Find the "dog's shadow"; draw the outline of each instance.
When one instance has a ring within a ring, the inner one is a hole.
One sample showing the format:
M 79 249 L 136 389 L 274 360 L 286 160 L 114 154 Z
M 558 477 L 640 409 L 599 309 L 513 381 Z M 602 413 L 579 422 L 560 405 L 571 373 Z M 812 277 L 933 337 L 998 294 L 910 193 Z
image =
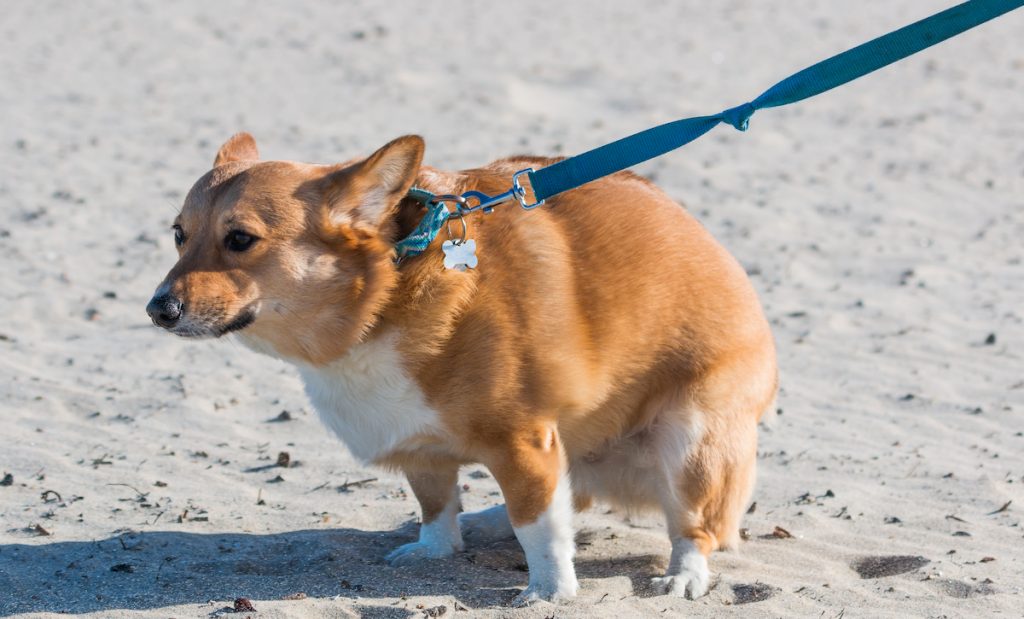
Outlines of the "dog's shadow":
M 382 558 L 393 547 L 415 539 L 416 526 L 410 523 L 396 531 L 378 532 L 343 529 L 307 530 L 262 535 L 241 533 L 130 532 L 103 540 L 0 545 L 0 616 L 25 612 L 86 613 L 120 608 L 144 609 L 238 598 L 279 599 L 302 593 L 310 597 L 397 597 L 403 595 L 450 595 L 476 605 L 505 604 L 523 579 L 473 564 L 470 553 L 443 561 L 443 569 L 429 563 L 403 568 L 390 568 Z
M 391 548 L 416 538 L 417 526 L 411 522 L 395 531 L 379 532 L 344 529 L 306 530 L 262 535 L 245 533 L 128 532 L 99 541 L 0 545 L 0 616 L 24 612 L 82 613 L 121 609 L 149 609 L 182 604 L 202 604 L 211 600 L 230 601 L 236 598 L 281 599 L 289 596 L 369 598 L 448 594 L 471 608 L 503 606 L 526 584 L 527 574 L 524 556 L 515 539 L 470 548 L 452 558 L 393 569 L 382 560 Z M 578 565 L 581 577 L 606 571 L 590 560 Z M 630 565 L 645 572 L 650 562 L 644 559 L 645 566 Z

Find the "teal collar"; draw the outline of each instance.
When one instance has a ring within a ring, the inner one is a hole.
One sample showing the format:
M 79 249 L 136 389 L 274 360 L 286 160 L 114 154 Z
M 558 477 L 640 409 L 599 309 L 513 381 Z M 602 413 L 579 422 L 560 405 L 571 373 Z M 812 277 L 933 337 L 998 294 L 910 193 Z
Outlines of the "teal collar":
M 438 235 L 449 218 L 451 214 L 444 202 L 435 202 L 435 194 L 413 186 L 406 196 L 423 204 L 427 208 L 427 213 L 412 232 L 395 244 L 396 256 L 396 262 L 400 262 L 404 259 L 422 254 Z

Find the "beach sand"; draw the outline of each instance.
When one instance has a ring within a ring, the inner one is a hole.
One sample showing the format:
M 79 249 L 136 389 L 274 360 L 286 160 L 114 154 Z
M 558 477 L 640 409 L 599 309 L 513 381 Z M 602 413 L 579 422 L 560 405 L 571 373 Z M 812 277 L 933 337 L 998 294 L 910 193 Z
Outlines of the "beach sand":
M 573 604 L 512 610 L 507 604 L 528 577 L 516 542 L 471 548 L 451 559 L 400 570 L 385 565 L 384 554 L 416 536 L 418 508 L 402 478 L 359 464 L 316 419 L 291 368 L 226 341 L 184 341 L 153 328 L 143 307 L 175 257 L 169 226 L 190 185 L 209 168 L 218 145 L 238 130 L 254 133 L 265 158 L 331 162 L 367 154 L 398 134 L 419 133 L 427 140 L 426 164 L 449 169 L 468 168 L 510 154 L 568 155 L 674 118 L 713 113 L 751 98 L 795 70 L 948 6 L 935 0 L 835 4 L 799 1 L 661 2 L 377 3 L 8 2 L 0 27 L 0 477 L 0 566 L 0 616 L 212 617 L 247 597 L 260 617 L 421 617 L 524 617 L 942 617 L 1021 616 L 1024 603 L 1024 152 L 1024 12 L 1012 14 L 814 100 L 755 114 L 747 134 L 723 126 L 688 147 L 637 168 L 688 207 L 747 268 L 774 327 L 781 363 L 780 416 L 761 436 L 758 484 L 740 550 L 712 556 L 713 590 L 696 601 L 652 595 L 645 583 L 665 567 L 669 546 L 660 517 L 615 513 L 600 505 L 577 517 L 580 596 Z M 463 470 L 467 510 L 500 503 L 496 483 L 478 466 Z M 666 269 L 655 254 L 637 268 Z

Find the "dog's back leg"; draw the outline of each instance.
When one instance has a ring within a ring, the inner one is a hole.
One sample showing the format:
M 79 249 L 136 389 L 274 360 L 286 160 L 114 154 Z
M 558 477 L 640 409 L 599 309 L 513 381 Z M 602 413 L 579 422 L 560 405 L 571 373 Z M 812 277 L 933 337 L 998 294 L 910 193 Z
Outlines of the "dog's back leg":
M 710 580 L 706 557 L 714 550 L 735 547 L 739 541 L 739 524 L 750 499 L 756 476 L 757 422 L 774 400 L 777 384 L 773 350 L 770 346 L 752 348 L 731 358 L 708 373 L 691 393 L 693 410 L 688 413 L 699 427 L 699 436 L 692 436 L 694 442 L 680 455 L 675 473 L 668 476 L 671 481 L 661 498 L 672 544 L 672 553 L 666 576 L 654 579 L 653 585 L 660 592 L 695 598 L 705 594 Z M 663 462 L 671 463 L 671 453 L 662 454 Z
M 653 579 L 652 583 L 658 592 L 696 598 L 706 594 L 710 578 L 706 557 L 714 550 L 734 546 L 738 540 L 739 524 L 754 484 L 756 463 L 756 426 L 749 420 L 747 428 L 730 428 L 725 437 L 707 428 L 699 444 L 676 475 L 673 489 L 662 497 L 672 552 L 665 576 Z
M 468 512 L 460 514 L 458 520 L 464 538 L 468 543 L 479 544 L 485 544 L 512 538 L 516 535 L 509 519 L 506 505 L 502 504 L 474 512 Z

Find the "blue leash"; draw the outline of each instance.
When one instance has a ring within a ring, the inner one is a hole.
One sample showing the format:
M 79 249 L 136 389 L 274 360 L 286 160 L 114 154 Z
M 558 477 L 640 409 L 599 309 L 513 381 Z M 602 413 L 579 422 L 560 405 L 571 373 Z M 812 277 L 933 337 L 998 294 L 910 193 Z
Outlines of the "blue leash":
M 790 104 L 830 90 L 925 49 L 1024 5 L 1024 0 L 970 0 L 824 60 L 787 78 L 768 89 L 754 100 L 713 115 L 679 120 L 658 126 L 570 158 L 528 174 L 536 202 L 663 154 L 689 143 L 724 121 L 743 132 L 747 129 L 750 117 L 756 110 Z
M 416 197 L 428 205 L 428 214 L 414 248 L 398 255 L 416 255 L 428 246 L 449 216 L 459 217 L 477 210 L 488 212 L 496 205 L 514 199 L 527 209 L 538 207 L 548 198 L 676 149 L 696 139 L 723 122 L 745 132 L 754 112 L 760 109 L 781 106 L 800 101 L 832 89 L 907 57 L 1024 5 L 1024 0 L 970 0 L 824 60 L 777 83 L 752 101 L 713 115 L 683 119 L 664 124 L 618 140 L 535 171 L 529 168 L 513 175 L 513 188 L 496 196 L 487 196 L 478 192 L 468 192 L 462 196 Z M 532 203 L 519 179 L 528 176 L 533 195 Z M 443 202 L 453 202 L 456 211 L 450 214 Z M 401 250 L 408 238 L 398 243 Z M 423 240 L 432 233 L 425 246 Z M 448 216 L 442 215 L 439 206 Z

